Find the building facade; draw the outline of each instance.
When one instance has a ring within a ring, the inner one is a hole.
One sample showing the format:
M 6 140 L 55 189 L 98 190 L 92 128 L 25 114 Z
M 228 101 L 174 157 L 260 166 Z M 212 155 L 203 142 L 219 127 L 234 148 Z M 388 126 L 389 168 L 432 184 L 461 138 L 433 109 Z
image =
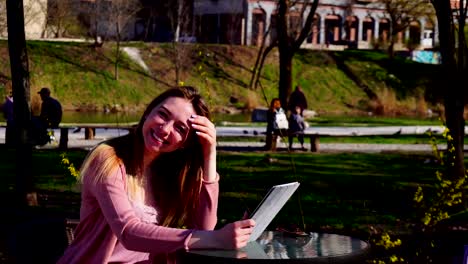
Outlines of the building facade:
M 320 0 L 319 5 L 316 11 L 312 29 L 306 41 L 302 44 L 302 48 L 335 48 L 350 46 L 362 49 L 374 48 L 378 45 L 384 45 L 389 39 L 391 27 L 390 18 L 382 5 L 370 0 L 365 1 L 333 0 Z M 228 1 L 216 0 L 195 0 L 194 8 L 195 26 L 194 33 L 200 42 L 251 45 L 261 45 L 264 41 L 267 45 L 275 38 L 276 0 L 232 0 Z M 437 27 L 426 18 L 415 18 L 405 31 L 398 34 L 395 43 L 395 48 L 405 49 L 405 42 L 417 43 L 416 48 L 423 49 L 434 48 L 437 37 Z M 301 6 L 289 11 L 290 17 L 290 23 L 300 23 L 293 20 L 302 21 L 299 17 Z M 307 8 L 303 15 L 305 19 L 308 14 Z M 269 28 L 269 34 L 265 33 Z
M 268 44 L 276 38 L 276 0 L 183 0 L 182 6 L 187 7 L 182 15 L 184 22 L 177 26 L 171 19 L 171 7 L 164 1 L 140 0 L 129 0 L 124 3 L 134 3 L 125 9 L 116 10 L 116 2 L 105 0 L 24 0 L 26 36 L 28 39 L 41 38 L 56 38 L 60 31 L 52 21 L 54 10 L 67 7 L 74 11 L 61 13 L 74 18 L 67 22 L 73 21 L 83 29 L 81 37 L 86 36 L 90 37 L 99 36 L 104 39 L 115 39 L 117 34 L 115 27 L 116 13 L 123 10 L 135 15 L 122 23 L 119 34 L 121 40 L 137 40 L 161 42 L 170 42 L 178 36 L 180 41 L 259 46 L 263 43 Z M 388 42 L 391 30 L 391 20 L 382 5 L 372 0 L 321 0 L 315 13 L 313 26 L 309 35 L 302 45 L 303 48 L 320 49 L 339 49 L 347 47 L 366 49 L 382 47 Z M 416 44 L 414 49 L 430 49 L 436 46 L 438 37 L 437 26 L 424 17 L 415 18 L 406 30 L 399 33 L 394 41 L 396 49 L 405 49 L 408 42 Z M 308 15 L 308 9 L 302 15 L 299 5 L 290 10 L 290 23 L 299 23 L 304 20 L 299 17 Z M 6 12 L 0 12 L 0 36 L 6 37 Z M 0 1 L 0 11 L 5 10 L 5 1 Z M 454 7 L 459 1 L 452 1 Z M 139 12 L 134 12 L 138 8 Z

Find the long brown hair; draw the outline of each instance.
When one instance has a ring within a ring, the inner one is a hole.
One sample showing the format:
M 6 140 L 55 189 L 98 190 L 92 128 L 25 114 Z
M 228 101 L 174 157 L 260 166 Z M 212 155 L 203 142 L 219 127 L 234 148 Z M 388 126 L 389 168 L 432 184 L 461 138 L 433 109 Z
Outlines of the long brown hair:
M 271 111 L 275 111 L 276 109 L 281 107 L 281 102 L 279 98 L 273 98 L 270 103 L 270 107 L 269 110 Z
M 150 182 L 160 217 L 160 225 L 175 227 L 190 226 L 192 219 L 189 218 L 195 215 L 198 204 L 202 178 L 202 168 L 204 159 L 201 144 L 193 131 L 186 140 L 184 147 L 169 153 L 162 153 L 151 163 L 151 175 Z M 183 86 L 166 90 L 150 102 L 143 114 L 136 128 L 127 135 L 111 139 L 103 143 L 113 148 L 110 154 L 105 155 L 106 157 L 113 156 L 113 162 L 106 168 L 107 172 L 116 167 L 117 161 L 125 166 L 127 177 L 127 184 L 130 196 L 139 195 L 131 192 L 144 192 L 142 187 L 143 175 L 143 163 L 144 145 L 142 128 L 146 118 L 153 109 L 169 98 L 174 97 L 184 98 L 191 102 L 196 114 L 210 118 L 210 113 L 207 106 L 196 89 L 190 86 Z M 90 165 L 86 160 L 81 170 L 84 175 Z M 108 173 L 101 172 L 99 178 Z

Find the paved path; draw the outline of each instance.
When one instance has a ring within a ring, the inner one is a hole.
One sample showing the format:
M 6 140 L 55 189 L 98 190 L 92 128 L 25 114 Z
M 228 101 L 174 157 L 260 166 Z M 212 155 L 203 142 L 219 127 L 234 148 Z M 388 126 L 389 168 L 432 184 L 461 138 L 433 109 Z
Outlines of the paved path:
M 305 132 L 307 134 L 314 134 L 330 136 L 357 136 L 380 135 L 420 135 L 428 132 L 432 132 L 435 134 L 441 134 L 444 130 L 444 126 L 392 126 L 370 127 L 318 127 L 314 126 L 312 127 L 308 127 Z M 266 126 L 218 126 L 217 131 L 218 135 L 231 136 L 256 136 L 260 134 L 264 134 L 266 131 Z M 465 128 L 465 133 L 468 134 L 468 127 Z
M 430 153 L 432 152 L 432 148 L 430 144 L 376 144 L 354 143 L 320 143 L 320 147 L 319 152 L 355 152 L 366 153 L 399 152 L 419 152 Z M 69 148 L 82 148 L 89 149 L 102 141 L 110 138 L 128 133 L 127 129 L 96 129 L 96 137 L 92 140 L 85 140 L 83 131 L 76 133 L 70 131 L 68 144 Z M 264 142 L 260 142 L 260 138 L 259 141 L 243 141 L 241 142 L 225 141 L 218 140 L 218 149 L 226 151 L 263 151 Z M 57 148 L 60 136 L 60 132 L 57 128 L 54 132 L 57 138 L 55 142 L 41 147 L 39 148 Z M 287 143 L 282 141 L 277 144 L 278 151 L 287 151 Z M 5 128 L 0 127 L 0 143 L 4 143 Z M 300 145 L 296 142 L 293 146 L 293 151 L 299 151 Z M 229 130 L 242 131 L 244 128 L 229 128 Z M 445 149 L 446 145 L 439 145 L 439 149 Z M 310 147 L 309 144 L 304 144 L 307 149 Z M 468 149 L 468 145 L 466 145 L 464 149 Z
M 432 153 L 432 146 L 428 144 L 376 144 L 354 143 L 321 143 L 320 146 L 319 153 L 345 152 L 364 153 L 406 152 L 411 152 Z M 262 151 L 265 143 L 261 142 L 222 142 L 218 142 L 218 149 L 228 151 Z M 277 145 L 277 151 L 288 151 L 286 143 L 282 142 Z M 294 143 L 292 151 L 297 152 L 301 151 L 299 143 Z M 440 145 L 438 149 L 445 149 L 445 146 Z M 309 151 L 307 144 L 303 144 L 307 146 L 305 151 Z

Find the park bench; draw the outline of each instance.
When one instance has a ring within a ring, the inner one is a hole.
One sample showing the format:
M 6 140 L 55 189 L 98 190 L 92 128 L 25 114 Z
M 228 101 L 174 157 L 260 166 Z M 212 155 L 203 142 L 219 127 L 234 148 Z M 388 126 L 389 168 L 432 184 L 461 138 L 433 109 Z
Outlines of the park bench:
M 319 152 L 320 137 L 345 137 L 368 136 L 387 136 L 410 135 L 422 135 L 431 132 L 435 134 L 441 134 L 444 130 L 444 126 L 393 126 L 371 127 L 317 127 L 311 126 L 304 130 L 304 137 L 306 141 L 308 140 L 310 144 L 310 151 L 315 152 Z M 217 127 L 217 137 L 266 137 L 266 126 L 240 126 L 241 124 L 237 123 L 223 122 L 223 127 Z M 287 141 L 287 135 L 284 135 L 282 138 Z M 276 142 L 277 136 L 273 136 L 273 141 Z
M 96 129 L 100 128 L 105 129 L 120 129 L 129 130 L 135 128 L 139 122 L 122 122 L 120 123 L 61 123 L 58 128 L 60 132 L 59 143 L 59 149 L 68 149 L 69 133 L 69 129 L 75 129 L 79 128 L 84 131 L 84 140 L 91 140 L 95 138 L 96 133 Z M 6 122 L 0 122 L 0 127 L 6 127 Z
M 65 231 L 67 239 L 67 244 L 70 245 L 73 241 L 75 238 L 74 232 L 80 221 L 79 219 L 73 218 L 66 218 L 65 221 Z
M 60 134 L 59 149 L 68 149 L 68 138 L 69 130 L 79 128 L 84 130 L 84 136 L 85 140 L 89 140 L 94 139 L 97 128 L 112 129 L 125 129 L 129 130 L 135 128 L 138 123 L 136 122 L 130 122 L 126 123 L 61 123 L 59 126 L 60 130 Z
M 315 152 L 319 151 L 320 137 L 344 137 L 367 136 L 387 136 L 410 135 L 421 135 L 430 131 L 436 134 L 441 134 L 444 130 L 444 126 L 393 126 L 371 127 L 317 127 L 312 125 L 312 126 L 306 128 L 304 132 L 304 137 L 305 141 L 309 140 L 310 144 L 310 151 Z M 256 123 L 260 122 L 265 123 L 264 127 L 253 127 L 243 130 L 243 136 L 253 136 L 257 137 L 259 136 L 266 137 L 267 108 L 256 108 L 252 113 L 251 119 L 252 123 Z M 304 116 L 308 116 L 310 118 L 316 116 L 316 112 L 306 109 L 304 112 Z M 281 137 L 287 142 L 288 134 Z M 273 136 L 273 142 L 276 143 L 277 136 Z M 223 122 L 224 125 L 230 125 L 230 122 Z M 468 130 L 465 127 L 465 135 Z

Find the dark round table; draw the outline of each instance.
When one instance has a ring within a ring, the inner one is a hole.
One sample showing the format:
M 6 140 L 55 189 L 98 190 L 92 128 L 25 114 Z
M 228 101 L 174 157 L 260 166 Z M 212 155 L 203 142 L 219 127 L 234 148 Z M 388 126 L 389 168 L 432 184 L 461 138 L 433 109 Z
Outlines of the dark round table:
M 366 256 L 370 249 L 369 243 L 359 239 L 348 236 L 325 233 L 310 233 L 305 236 L 294 236 L 276 231 L 266 231 L 255 241 L 249 242 L 247 246 L 238 250 L 191 250 L 182 254 L 181 257 L 182 263 L 199 263 L 197 261 L 201 261 L 200 263 L 364 263 Z

